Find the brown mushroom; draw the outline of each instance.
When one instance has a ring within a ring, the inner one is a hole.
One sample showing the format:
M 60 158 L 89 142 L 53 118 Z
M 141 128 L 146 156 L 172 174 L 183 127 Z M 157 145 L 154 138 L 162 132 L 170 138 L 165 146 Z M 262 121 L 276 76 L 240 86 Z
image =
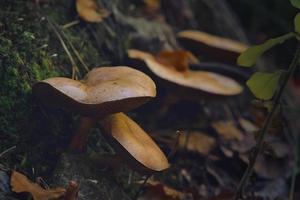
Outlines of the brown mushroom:
M 178 86 L 195 90 L 206 94 L 220 96 L 231 96 L 236 95 L 242 92 L 243 90 L 242 86 L 236 81 L 228 77 L 218 74 L 212 72 L 204 71 L 198 71 L 188 70 L 184 73 L 174 68 L 171 68 L 161 63 L 152 55 L 148 53 L 133 49 L 129 49 L 128 52 L 129 57 L 133 59 L 138 59 L 144 61 L 149 69 L 157 76 L 162 79 L 177 85 Z
M 172 68 L 176 70 L 177 71 L 184 72 L 188 70 L 189 68 L 189 66 L 188 66 L 190 62 L 195 64 L 199 62 L 197 58 L 193 56 L 194 55 L 189 52 L 184 50 L 178 50 L 174 51 L 162 51 L 158 54 L 155 57 L 158 62 L 164 65 Z
M 105 134 L 110 141 L 114 148 L 120 155 L 123 160 L 136 170 L 146 174 L 163 171 L 169 167 L 168 161 L 165 155 L 151 138 L 139 125 L 130 118 L 123 113 L 116 113 L 108 116 L 98 121 L 102 128 L 103 127 Z
M 79 16 L 84 20 L 88 22 L 99 22 L 103 21 L 103 18 L 107 17 L 109 14 L 109 12 L 104 9 L 101 9 L 97 4 L 95 0 L 76 0 L 76 8 Z
M 156 88 L 154 82 L 145 74 L 137 70 L 123 66 L 119 66 L 117 67 L 106 67 L 96 68 L 90 71 L 82 81 L 78 81 L 66 78 L 58 77 L 47 79 L 37 83 L 33 87 L 33 92 L 47 104 L 65 108 L 70 110 L 83 116 L 80 121 L 79 127 L 70 144 L 70 150 L 75 151 L 82 151 L 88 138 L 89 130 L 93 124 L 94 119 L 102 117 L 114 113 L 129 111 L 145 103 L 150 99 L 156 96 Z
M 177 33 L 179 43 L 185 48 L 190 50 L 195 53 L 201 56 L 207 56 L 208 59 L 212 59 L 214 61 L 219 61 L 231 64 L 235 64 L 238 56 L 244 51 L 248 48 L 248 46 L 238 41 L 236 41 L 226 38 L 224 38 L 206 33 L 201 31 L 195 30 L 188 30 Z

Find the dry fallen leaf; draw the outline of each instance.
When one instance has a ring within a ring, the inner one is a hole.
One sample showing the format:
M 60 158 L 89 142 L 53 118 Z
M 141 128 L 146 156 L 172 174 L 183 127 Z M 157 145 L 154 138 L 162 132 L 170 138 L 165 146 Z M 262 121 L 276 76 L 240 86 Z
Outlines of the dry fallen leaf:
M 157 130 L 153 132 L 152 132 L 151 136 L 155 138 L 155 140 L 160 142 L 167 146 L 171 149 L 175 148 L 182 149 L 188 151 L 196 152 L 201 154 L 206 155 L 214 148 L 216 143 L 214 138 L 207 135 L 206 134 L 199 131 L 177 131 L 181 134 L 176 134 L 176 131 L 167 129 L 165 130 Z
M 249 132 L 245 132 L 244 136 L 243 134 L 243 139 L 238 141 L 236 140 L 234 140 L 230 141 L 230 145 L 231 149 L 240 153 L 244 153 L 248 152 L 254 147 L 256 143 L 255 139 L 254 134 Z
M 255 124 L 250 121 L 243 118 L 240 118 L 239 121 L 239 123 L 244 130 L 249 133 L 253 133 L 259 130 L 259 129 Z
M 279 177 L 284 178 L 285 178 L 289 175 L 291 167 L 292 167 L 292 162 L 290 158 L 280 158 L 280 159 L 265 155 L 259 155 L 256 160 L 254 167 L 255 174 L 256 172 L 259 177 L 261 177 L 274 180 Z M 248 155 L 244 154 L 240 154 L 239 156 L 243 162 L 248 163 Z
M 224 138 L 229 140 L 234 139 L 240 140 L 239 141 L 243 139 L 243 133 L 235 126 L 233 121 L 216 121 L 218 122 L 213 122 L 212 125 L 216 132 Z
M 255 125 L 260 128 L 261 128 L 264 126 L 267 116 L 267 110 L 264 108 L 260 108 L 256 106 L 252 106 L 250 109 L 250 112 L 251 114 L 254 118 Z M 277 109 L 277 111 L 275 112 L 270 128 L 269 126 L 268 134 L 275 135 L 280 135 L 282 132 L 283 125 L 282 122 L 282 116 L 280 112 L 278 111 L 281 109 Z
M 197 152 L 206 155 L 213 149 L 215 145 L 215 141 L 214 138 L 211 137 L 204 134 L 203 133 L 194 131 L 187 134 L 181 134 L 179 138 L 179 147 L 182 148 L 186 148 L 187 150 Z
M 138 200 L 181 200 L 185 199 L 190 196 L 191 196 L 191 194 L 187 194 L 176 190 L 171 188 L 164 185 L 160 182 L 156 181 L 148 181 L 146 185 L 147 190 L 145 194 L 138 198 Z
M 31 194 L 34 200 L 55 200 L 60 198 L 65 195 L 66 191 L 64 188 L 58 188 L 47 190 L 43 189 L 42 187 L 37 184 L 32 182 L 24 175 L 18 172 L 14 171 L 13 172 L 11 176 L 11 183 L 12 191 L 18 193 L 27 192 Z
M 198 63 L 198 59 L 189 52 L 184 50 L 179 50 L 177 51 L 162 51 L 157 55 L 156 56 L 157 61 L 165 66 L 167 66 L 173 68 L 178 71 L 183 72 L 188 71 L 189 69 L 189 62 L 194 63 Z
M 110 13 L 106 10 L 99 7 L 96 2 L 95 0 L 77 0 L 76 3 L 76 8 L 79 16 L 83 19 L 88 22 L 99 22 L 103 21 L 103 18 L 107 17 Z

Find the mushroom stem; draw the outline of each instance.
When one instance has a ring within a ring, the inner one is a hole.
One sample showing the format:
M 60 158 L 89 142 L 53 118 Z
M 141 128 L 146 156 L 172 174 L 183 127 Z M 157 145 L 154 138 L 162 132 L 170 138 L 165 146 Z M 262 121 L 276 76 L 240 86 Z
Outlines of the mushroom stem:
M 79 125 L 77 128 L 69 146 L 70 151 L 75 152 L 82 153 L 86 145 L 90 131 L 94 123 L 94 119 L 89 117 L 80 117 L 79 124 Z
M 94 153 L 89 156 L 90 159 L 95 165 L 100 166 L 103 168 L 108 168 L 114 170 L 118 169 L 121 166 L 122 162 L 122 157 L 116 154 L 114 155 L 109 154 L 105 155 L 106 154 L 100 154 Z
M 74 181 L 70 181 L 68 186 L 66 192 L 64 199 L 65 200 L 76 200 L 78 197 L 79 187 L 78 183 Z

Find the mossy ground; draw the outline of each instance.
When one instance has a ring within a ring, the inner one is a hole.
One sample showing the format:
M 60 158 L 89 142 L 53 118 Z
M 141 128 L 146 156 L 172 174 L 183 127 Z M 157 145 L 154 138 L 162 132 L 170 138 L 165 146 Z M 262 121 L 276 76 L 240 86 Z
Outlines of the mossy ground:
M 40 156 L 38 152 L 29 156 L 30 152 L 37 151 L 41 146 L 41 142 L 37 137 L 50 137 L 45 135 L 53 132 L 41 128 L 40 120 L 35 120 L 42 115 L 41 110 L 32 95 L 31 87 L 36 81 L 61 74 L 63 73 L 54 66 L 50 53 L 44 44 L 47 42 L 47 37 L 45 37 L 43 27 L 40 27 L 38 20 L 32 20 L 32 15 L 27 15 L 28 7 L 24 6 L 25 2 L 17 2 L 11 3 L 4 1 L 0 8 L 7 8 L 5 13 L 1 12 L 0 52 L 0 116 L 0 127 L 1 137 L 0 152 L 13 145 L 17 145 L 17 151 L 12 154 L 17 156 L 8 156 L 9 163 L 16 166 L 23 165 L 30 168 L 28 160 L 35 159 L 35 155 Z
M 71 47 L 73 45 L 85 65 L 90 69 L 94 67 L 106 65 L 119 64 L 125 54 L 126 33 L 125 28 L 121 30 L 122 25 L 116 25 L 114 19 L 107 20 L 106 24 L 87 24 L 83 22 L 64 30 L 62 26 L 78 19 L 75 12 L 74 2 L 56 0 L 38 4 L 34 1 L 16 0 L 18 1 L 2 0 L 0 4 L 0 109 L 0 153 L 13 146 L 17 146 L 15 150 L 9 152 L 1 158 L 1 164 L 5 164 L 9 168 L 15 168 L 30 173 L 30 177 L 36 175 L 46 177 L 52 173 L 60 154 L 65 151 L 70 139 L 77 117 L 67 111 L 49 108 L 42 105 L 34 96 L 31 89 L 35 82 L 54 76 L 61 76 L 83 78 L 87 70 L 76 56 Z M 76 66 L 73 65 L 55 31 L 59 33 L 76 63 Z M 99 141 L 99 130 L 95 130 L 91 138 L 95 141 Z M 91 147 L 107 146 L 104 142 L 92 142 Z M 74 67 L 78 68 L 77 74 L 72 74 Z M 110 7 L 114 3 L 106 3 Z
M 57 6 L 45 4 L 43 8 L 38 7 L 33 1 L 1 1 L 0 26 L 0 133 L 0 153 L 13 145 L 17 146 L 16 151 L 11 153 L 13 156 L 6 156 L 7 160 L 7 164 L 25 169 L 35 168 L 41 174 L 48 173 L 55 164 L 55 160 L 57 156 L 64 148 L 71 134 L 72 122 L 72 116 L 60 110 L 47 110 L 33 97 L 31 88 L 34 83 L 40 80 L 55 76 L 71 76 L 72 66 L 60 42 L 49 25 L 45 17 L 46 16 L 61 23 L 66 20 L 63 15 L 58 14 L 61 9 L 70 5 L 57 4 Z M 67 30 L 65 34 L 74 45 L 77 48 L 81 47 L 80 54 L 84 60 L 88 60 L 91 66 L 101 63 L 101 57 L 92 45 L 87 40 L 88 35 L 75 35 L 76 30 L 71 31 Z M 41 14 L 41 10 L 46 11 L 55 9 L 58 11 L 49 16 L 44 13 Z M 80 79 L 85 72 L 78 66 L 80 74 L 76 74 Z M 46 156 L 49 159 L 40 159 Z

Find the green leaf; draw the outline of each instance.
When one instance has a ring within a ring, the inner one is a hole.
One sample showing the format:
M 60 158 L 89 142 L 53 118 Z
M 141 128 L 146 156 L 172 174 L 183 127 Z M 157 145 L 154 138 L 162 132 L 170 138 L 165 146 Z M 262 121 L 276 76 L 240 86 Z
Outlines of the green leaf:
M 300 35 L 300 13 L 299 13 L 295 16 L 294 20 L 295 32 L 299 33 Z
M 291 4 L 296 8 L 300 9 L 300 0 L 290 0 Z
M 269 100 L 273 97 L 278 86 L 278 83 L 280 79 L 282 72 L 283 71 L 277 71 L 272 73 L 264 72 L 258 72 L 254 73 L 246 83 L 250 90 L 254 95 L 257 98 L 263 100 Z
M 259 57 L 266 51 L 270 49 L 276 45 L 280 44 L 289 39 L 295 36 L 295 34 L 293 33 L 290 33 L 274 38 L 268 40 L 262 44 L 253 46 L 249 48 L 240 55 L 237 60 L 237 64 L 241 66 L 248 67 L 250 67 L 254 65 Z

